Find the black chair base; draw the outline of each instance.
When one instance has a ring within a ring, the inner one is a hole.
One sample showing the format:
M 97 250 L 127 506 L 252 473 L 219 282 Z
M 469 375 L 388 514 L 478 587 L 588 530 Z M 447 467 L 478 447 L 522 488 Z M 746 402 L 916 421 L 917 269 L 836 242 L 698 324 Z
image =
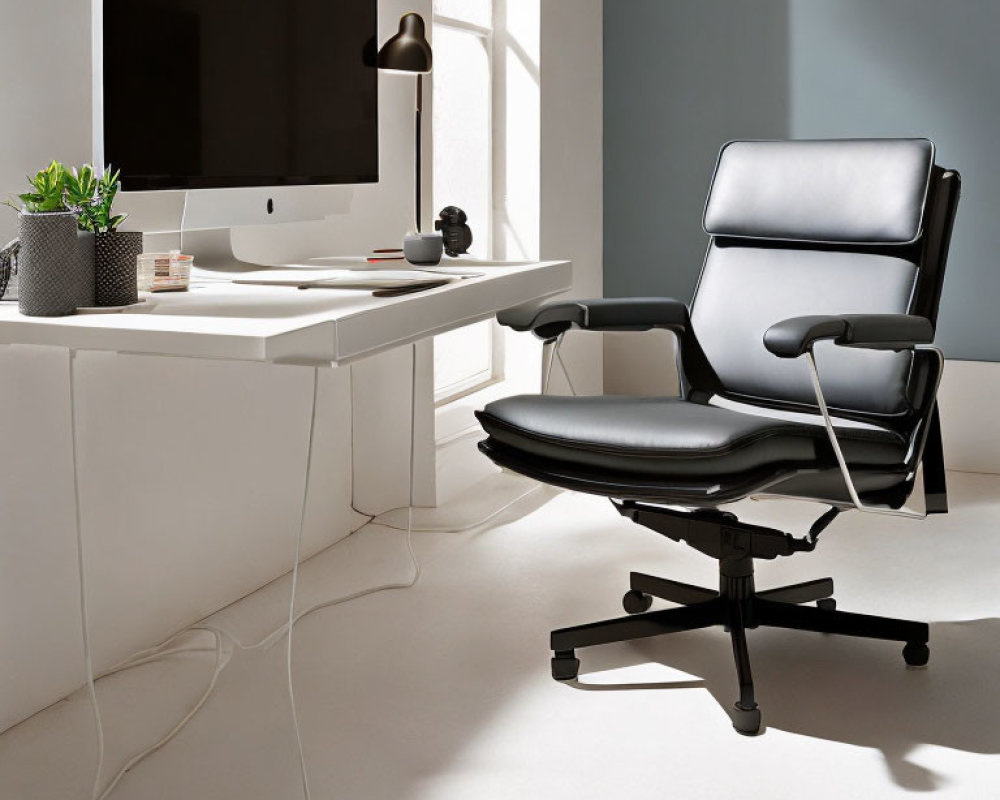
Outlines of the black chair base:
M 631 573 L 630 589 L 622 599 L 627 616 L 556 630 L 551 633 L 552 677 L 560 681 L 576 680 L 580 664 L 575 648 L 624 641 L 718 625 L 722 626 L 731 634 L 740 694 L 732 714 L 735 729 L 746 736 L 760 733 L 761 715 L 755 697 L 745 630 L 766 626 L 904 642 L 903 657 L 907 665 L 917 667 L 926 665 L 929 658 L 929 626 L 925 623 L 838 611 L 833 597 L 833 580 L 828 578 L 758 592 L 754 590 L 752 556 L 720 561 L 720 592 L 639 573 Z M 648 612 L 653 597 L 679 603 L 680 607 Z M 817 607 L 800 605 L 815 600 Z

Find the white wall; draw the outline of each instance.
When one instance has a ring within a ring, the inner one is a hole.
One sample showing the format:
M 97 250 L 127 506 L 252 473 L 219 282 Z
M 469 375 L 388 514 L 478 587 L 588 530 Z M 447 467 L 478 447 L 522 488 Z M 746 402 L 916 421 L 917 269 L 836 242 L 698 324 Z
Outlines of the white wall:
M 1000 365 L 994 362 L 968 361 L 947 359 L 938 397 L 940 408 L 946 467 L 953 470 L 1000 474 L 1000 417 L 997 413 L 996 399 L 1000 394 Z
M 494 54 L 495 85 L 494 124 L 494 256 L 501 260 L 535 259 L 539 258 L 541 97 L 540 48 L 540 0 L 497 0 Z
M 574 263 L 573 297 L 600 297 L 603 293 L 603 103 L 602 95 L 603 75 L 603 3 L 599 0 L 542 0 L 541 5 L 541 258 L 546 259 L 569 259 Z M 603 350 L 601 334 L 576 333 L 567 337 L 562 353 L 578 393 L 599 394 L 603 383 Z M 553 371 L 553 390 L 565 390 L 566 386 L 558 370 Z
M 91 148 L 90 3 L 79 0 L 0 0 L 0 108 L 3 112 L 0 154 L 0 199 L 26 191 L 25 175 L 36 172 L 54 158 L 73 163 L 89 161 Z M 0 213 L 0 245 L 16 236 L 16 212 L 3 208 Z

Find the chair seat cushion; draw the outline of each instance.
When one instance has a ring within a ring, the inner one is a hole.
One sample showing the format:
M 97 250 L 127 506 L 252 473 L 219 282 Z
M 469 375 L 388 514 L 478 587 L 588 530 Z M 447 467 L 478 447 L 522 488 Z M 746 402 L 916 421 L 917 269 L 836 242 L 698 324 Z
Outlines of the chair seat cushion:
M 578 397 L 523 395 L 495 401 L 476 414 L 492 441 L 529 455 L 587 467 L 636 474 L 686 477 L 724 475 L 771 466 L 782 468 L 795 465 L 825 467 L 837 464 L 821 418 L 816 423 L 793 421 L 671 398 L 606 396 Z M 862 427 L 837 427 L 838 439 L 849 465 L 899 468 L 906 458 L 907 442 L 893 431 L 870 425 Z

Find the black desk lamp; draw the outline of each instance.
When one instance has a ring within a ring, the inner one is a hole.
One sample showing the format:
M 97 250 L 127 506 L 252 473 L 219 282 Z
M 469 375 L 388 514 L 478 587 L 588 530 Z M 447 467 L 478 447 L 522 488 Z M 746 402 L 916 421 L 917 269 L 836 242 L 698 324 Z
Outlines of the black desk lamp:
M 377 67 L 386 72 L 417 73 L 415 132 L 416 155 L 415 159 L 416 229 L 417 233 L 421 233 L 421 158 L 422 136 L 422 76 L 431 72 L 433 56 L 431 48 L 425 37 L 425 24 L 421 15 L 411 12 L 402 16 L 398 33 L 388 40 L 379 51 L 377 59 Z

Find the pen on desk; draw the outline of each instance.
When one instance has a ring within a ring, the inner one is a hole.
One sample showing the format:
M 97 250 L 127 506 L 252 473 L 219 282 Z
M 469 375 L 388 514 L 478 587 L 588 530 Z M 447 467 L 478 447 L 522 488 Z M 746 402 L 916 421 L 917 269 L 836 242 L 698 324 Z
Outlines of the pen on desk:
M 434 281 L 406 287 L 379 289 L 372 292 L 372 297 L 391 297 L 413 293 L 435 288 L 448 284 L 451 281 L 443 280 L 441 281 Z
M 446 285 L 452 282 L 449 278 L 438 280 L 429 280 L 402 286 L 393 286 L 382 288 L 373 288 L 372 295 L 376 297 L 389 297 L 431 289 Z M 297 285 L 298 290 L 317 289 L 357 289 L 370 287 L 352 286 L 345 286 L 341 284 L 317 281 L 313 282 L 305 282 Z
M 402 248 L 379 248 L 371 250 L 375 254 L 400 253 L 404 252 Z

